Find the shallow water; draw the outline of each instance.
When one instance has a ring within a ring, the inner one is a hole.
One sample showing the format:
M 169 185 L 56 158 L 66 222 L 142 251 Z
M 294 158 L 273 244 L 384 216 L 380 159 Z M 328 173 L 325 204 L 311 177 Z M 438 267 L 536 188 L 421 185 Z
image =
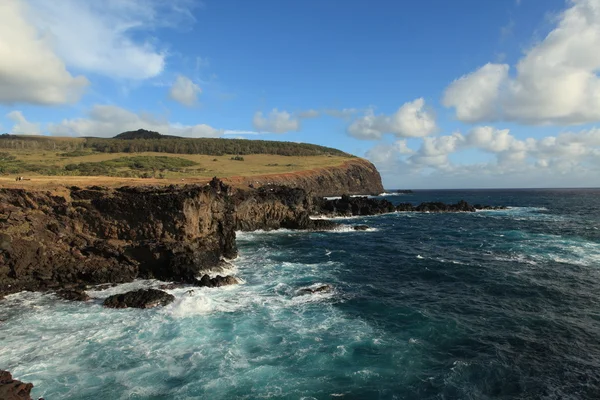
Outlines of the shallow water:
M 338 232 L 314 233 L 283 231 L 238 234 L 240 257 L 232 262 L 243 285 L 216 289 L 196 289 L 192 297 L 183 289 L 172 290 L 177 302 L 159 310 L 109 310 L 101 307 L 102 298 L 116 292 L 161 284 L 155 281 L 141 281 L 90 294 L 95 300 L 84 304 L 64 301 L 48 294 L 24 293 L 9 296 L 0 303 L 0 367 L 11 370 L 15 377 L 35 384 L 33 395 L 53 399 L 252 399 L 256 398 L 425 399 L 547 398 L 552 399 L 600 398 L 600 216 L 597 190 L 518 191 L 419 191 L 414 194 L 385 197 L 392 202 L 459 201 L 512 206 L 507 210 L 452 214 L 402 213 L 348 220 L 348 224 L 366 224 L 374 228 L 363 233 L 341 228 Z M 334 292 L 300 296 L 297 289 L 320 283 L 333 284 Z

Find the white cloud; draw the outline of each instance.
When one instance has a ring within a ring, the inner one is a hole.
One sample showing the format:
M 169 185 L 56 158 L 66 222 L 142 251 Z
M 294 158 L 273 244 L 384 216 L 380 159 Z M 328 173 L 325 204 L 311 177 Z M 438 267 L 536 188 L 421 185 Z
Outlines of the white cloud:
M 343 109 L 327 109 L 323 110 L 323 113 L 332 117 L 337 118 L 346 119 L 351 117 L 355 114 L 356 114 L 361 111 L 355 108 L 345 108 Z
M 406 140 L 398 140 L 391 144 L 379 144 L 367 151 L 366 156 L 368 159 L 377 164 L 383 166 L 397 162 L 399 156 L 404 155 L 413 154 L 414 150 L 410 149 L 407 145 Z
M 52 105 L 77 102 L 88 83 L 87 79 L 82 76 L 73 77 L 67 70 L 64 63 L 52 50 L 51 38 L 46 35 L 39 35 L 37 31 L 26 18 L 28 8 L 19 0 L 1 0 L 0 8 L 0 104 L 27 103 L 45 105 Z
M 166 26 L 184 25 L 182 21 L 188 22 L 192 19 L 188 6 L 189 0 L 162 1 L 158 0 L 117 0 L 95 1 L 65 0 L 56 1 L 38 0 L 18 0 L 25 1 L 30 5 L 29 15 L 39 30 L 45 34 L 52 43 L 54 49 L 66 63 L 70 67 L 115 78 L 137 79 L 145 79 L 159 75 L 164 70 L 167 50 L 157 48 L 156 39 L 149 31 Z
M 443 102 L 446 107 L 455 107 L 458 119 L 467 122 L 477 122 L 501 119 L 530 124 L 557 124 L 561 125 L 578 124 L 600 121 L 600 50 L 600 0 L 572 0 L 569 7 L 559 16 L 556 28 L 549 33 L 542 41 L 531 48 L 517 64 L 515 78 L 509 77 L 509 66 L 505 64 L 489 64 L 455 81 L 447 88 Z
M 448 156 L 452 153 L 454 153 L 464 140 L 464 138 L 460 133 L 456 133 L 450 136 L 428 137 L 423 138 L 423 142 L 421 147 L 415 154 L 410 157 L 408 161 L 420 166 L 436 166 L 440 167 L 448 164 L 449 162 Z
M 400 151 L 391 146 L 377 145 L 365 154 L 381 170 L 388 187 L 400 186 L 407 187 L 544 187 L 573 186 L 600 186 L 600 129 L 595 128 L 578 132 L 563 132 L 555 136 L 549 136 L 539 139 L 530 138 L 519 139 L 512 135 L 509 130 L 479 125 L 464 135 L 458 132 L 451 135 L 423 138 L 420 148 L 412 154 Z M 465 163 L 461 156 L 466 150 L 486 153 L 491 158 L 488 162 Z
M 190 79 L 182 75 L 178 75 L 175 81 L 171 87 L 169 93 L 170 98 L 178 102 L 183 105 L 188 106 L 192 106 L 196 104 L 198 95 L 202 92 L 201 88 Z
M 48 124 L 47 129 L 52 135 L 63 136 L 83 136 L 112 137 L 122 132 L 143 129 L 151 130 L 168 135 L 188 137 L 218 137 L 223 135 L 223 130 L 213 128 L 205 124 L 187 125 L 176 123 L 172 123 L 148 113 L 137 113 L 112 105 L 96 105 L 90 111 L 87 118 L 66 119 L 59 123 Z
M 445 107 L 455 107 L 457 118 L 462 121 L 467 122 L 478 122 L 486 120 L 494 120 L 498 118 L 498 101 L 500 94 L 501 85 L 505 83 L 508 76 L 509 66 L 505 64 L 487 64 L 471 74 L 466 75 L 455 81 L 446 89 L 442 102 Z
M 320 116 L 321 114 L 318 110 L 310 109 L 308 110 L 299 112 L 298 115 L 299 118 L 304 119 L 316 118 Z
M 41 125 L 38 123 L 33 123 L 28 121 L 23 115 L 21 111 L 16 110 L 11 112 L 6 115 L 7 118 L 14 122 L 14 124 L 11 130 L 11 134 L 18 134 L 25 135 L 29 134 L 34 135 L 41 135 Z
M 425 108 L 425 102 L 422 97 L 411 102 L 408 102 L 401 106 L 395 113 L 390 116 L 382 115 L 375 115 L 373 109 L 367 110 L 366 114 L 352 122 L 348 128 L 348 133 L 355 138 L 369 140 L 375 140 L 380 139 L 385 133 L 391 133 L 398 137 L 419 137 L 426 136 L 432 133 L 436 130 L 435 116 Z
M 253 125 L 256 130 L 261 132 L 280 133 L 284 133 L 292 131 L 298 131 L 300 128 L 300 124 L 299 120 L 286 111 L 280 111 L 276 108 L 271 111 L 266 118 L 261 111 L 255 113 L 253 120 Z

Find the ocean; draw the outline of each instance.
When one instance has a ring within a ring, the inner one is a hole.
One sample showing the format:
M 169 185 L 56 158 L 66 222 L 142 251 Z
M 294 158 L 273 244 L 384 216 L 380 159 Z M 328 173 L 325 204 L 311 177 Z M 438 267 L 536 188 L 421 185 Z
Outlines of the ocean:
M 345 228 L 330 232 L 285 231 L 238 233 L 239 256 L 230 267 L 244 284 L 216 289 L 196 288 L 192 296 L 183 289 L 170 290 L 177 301 L 161 309 L 104 309 L 100 303 L 105 296 L 139 287 L 160 285 L 157 281 L 138 281 L 102 291 L 89 291 L 94 300 L 86 303 L 68 302 L 51 294 L 21 293 L 7 296 L 0 304 L 0 368 L 10 370 L 17 379 L 35 384 L 31 397 L 47 399 L 583 399 L 600 399 L 600 189 L 518 190 L 418 191 L 412 194 L 386 196 L 392 203 L 434 201 L 507 205 L 510 209 L 469 213 L 398 213 L 343 220 L 339 222 L 370 225 L 368 232 Z M 299 289 L 326 283 L 335 288 L 330 292 L 300 296 Z

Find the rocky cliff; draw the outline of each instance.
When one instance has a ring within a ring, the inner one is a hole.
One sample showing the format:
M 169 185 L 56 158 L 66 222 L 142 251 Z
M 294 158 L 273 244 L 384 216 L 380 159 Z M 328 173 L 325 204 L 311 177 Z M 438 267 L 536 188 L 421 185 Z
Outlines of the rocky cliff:
M 374 165 L 365 159 L 357 158 L 352 158 L 340 166 L 328 167 L 282 174 L 263 175 L 247 177 L 224 178 L 224 182 L 240 187 L 261 187 L 267 185 L 277 185 L 303 189 L 317 196 L 338 196 L 342 194 L 352 194 L 377 195 L 384 191 L 380 175 Z
M 217 180 L 209 185 L 200 187 L 144 187 L 111 189 L 96 187 L 85 189 L 71 188 L 61 193 L 40 192 L 15 189 L 0 189 L 0 295 L 23 290 L 40 290 L 76 284 L 92 284 L 108 282 L 126 282 L 138 277 L 148 277 L 186 281 L 194 279 L 200 270 L 210 269 L 219 265 L 221 258 L 236 256 L 234 212 L 227 187 Z
M 286 186 L 270 185 L 257 189 L 239 190 L 232 196 L 235 210 L 235 222 L 236 230 L 248 231 L 261 230 L 271 230 L 280 228 L 314 230 L 326 230 L 335 228 L 338 224 L 325 220 L 314 220 L 309 217 L 315 213 L 315 204 L 319 202 L 319 197 L 314 197 L 312 193 L 300 188 L 290 188 Z
M 379 174 L 372 164 L 362 159 L 351 159 L 342 166 L 267 177 L 252 177 L 242 189 L 234 189 L 215 178 L 207 185 L 107 188 L 98 186 L 86 188 L 71 187 L 51 192 L 19 189 L 0 189 L 0 296 L 23 290 L 45 290 L 91 284 L 127 282 L 139 277 L 195 283 L 199 272 L 219 267 L 222 259 L 236 257 L 235 230 L 304 229 L 333 229 L 337 224 L 330 221 L 314 221 L 309 216 L 314 212 L 315 196 L 334 195 L 345 193 L 379 193 L 383 191 Z

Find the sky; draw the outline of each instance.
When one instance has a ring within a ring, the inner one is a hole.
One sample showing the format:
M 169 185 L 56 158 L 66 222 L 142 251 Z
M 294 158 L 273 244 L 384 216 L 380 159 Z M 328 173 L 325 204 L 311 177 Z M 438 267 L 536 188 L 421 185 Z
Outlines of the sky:
M 507 188 L 530 187 L 600 187 L 600 0 L 425 0 L 417 1 L 373 0 L 256 0 L 0 0 L 0 133 L 112 137 L 121 132 L 143 128 L 178 136 L 238 138 L 306 142 L 338 148 L 372 161 L 381 173 L 385 188 Z

